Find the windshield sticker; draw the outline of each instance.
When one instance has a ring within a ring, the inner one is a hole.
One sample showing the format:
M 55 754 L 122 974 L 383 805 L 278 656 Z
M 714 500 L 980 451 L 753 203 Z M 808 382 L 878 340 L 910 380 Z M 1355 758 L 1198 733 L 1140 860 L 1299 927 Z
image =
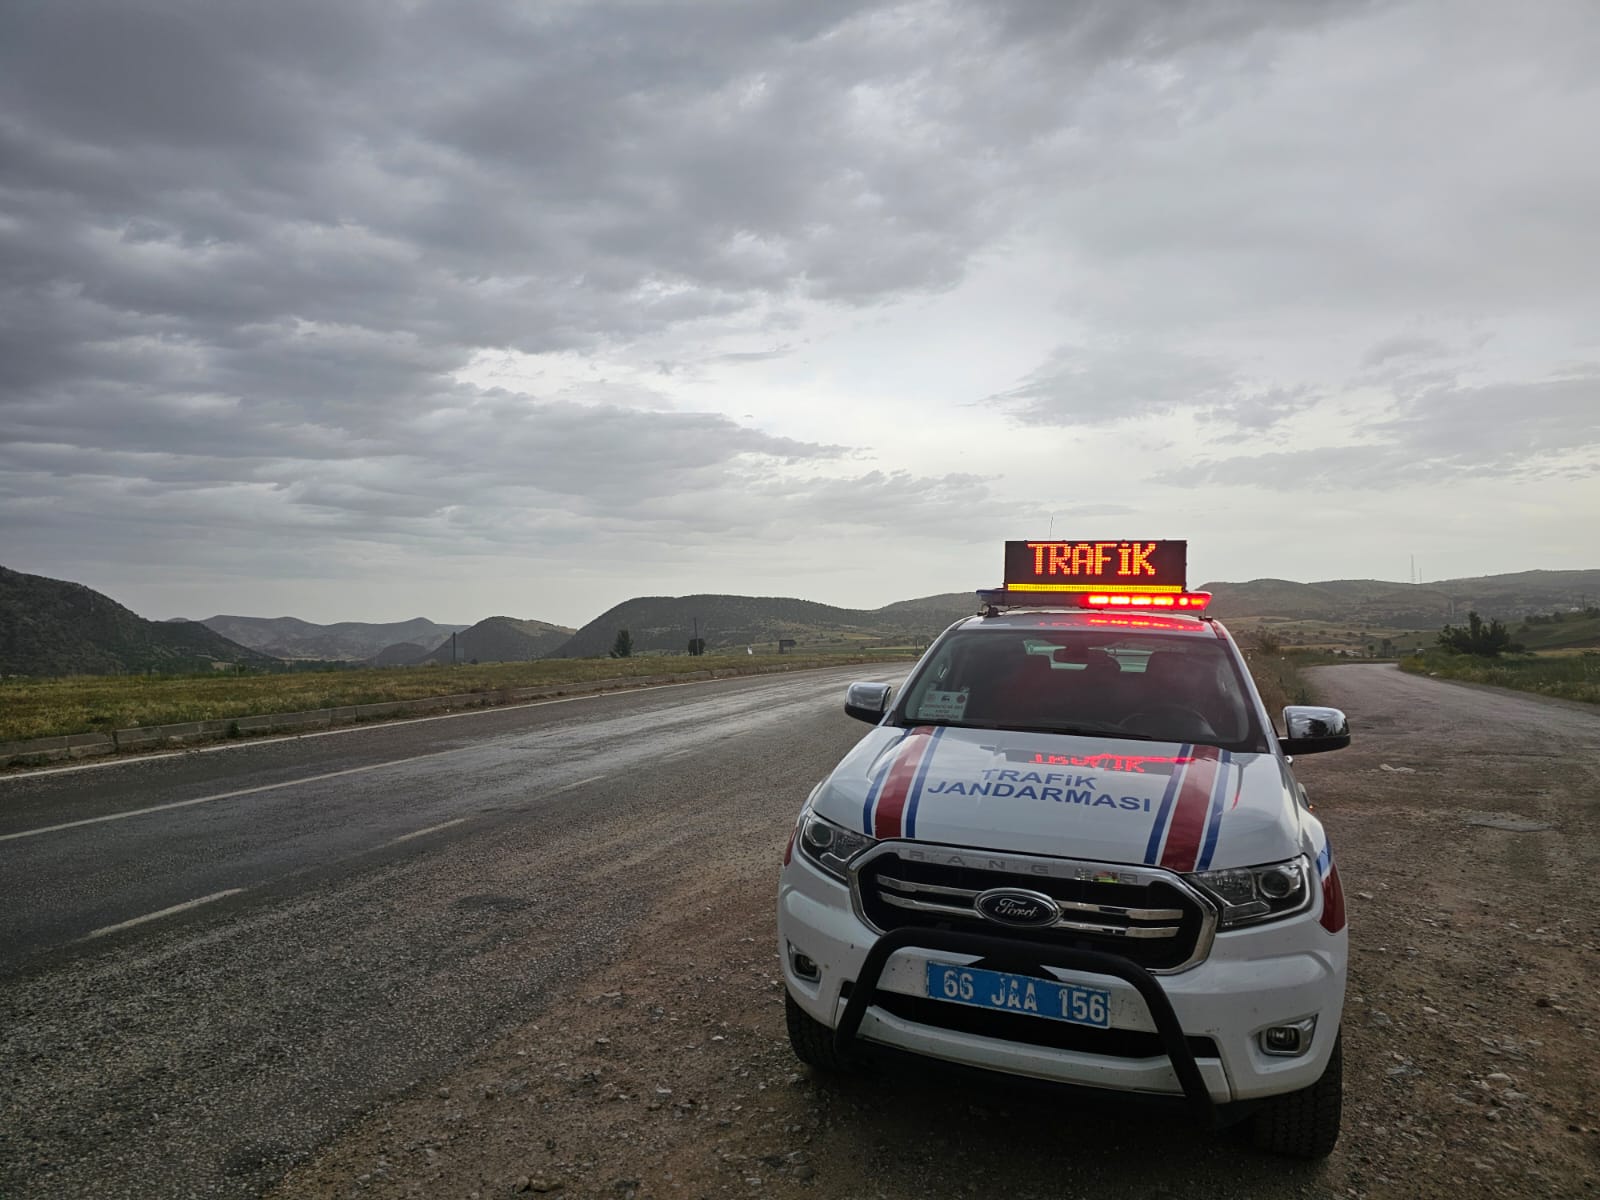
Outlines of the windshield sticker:
M 964 689 L 960 691 L 930 691 L 924 699 L 917 711 L 918 719 L 930 720 L 939 719 L 959 719 L 963 717 L 968 700 L 968 691 Z

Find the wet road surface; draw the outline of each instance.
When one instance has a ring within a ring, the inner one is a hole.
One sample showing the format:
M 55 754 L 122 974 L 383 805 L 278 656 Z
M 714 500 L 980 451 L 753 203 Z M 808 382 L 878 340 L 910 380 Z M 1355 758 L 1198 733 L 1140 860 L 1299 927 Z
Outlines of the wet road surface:
M 715 856 L 727 813 L 758 813 L 782 838 L 812 784 L 866 728 L 841 714 L 848 679 L 892 677 L 863 666 L 621 693 L 0 779 L 0 1196 L 247 1196 L 373 1105 L 450 1066 L 507 1024 L 539 1012 L 570 981 L 604 963 L 652 900 L 652 877 L 668 864 Z

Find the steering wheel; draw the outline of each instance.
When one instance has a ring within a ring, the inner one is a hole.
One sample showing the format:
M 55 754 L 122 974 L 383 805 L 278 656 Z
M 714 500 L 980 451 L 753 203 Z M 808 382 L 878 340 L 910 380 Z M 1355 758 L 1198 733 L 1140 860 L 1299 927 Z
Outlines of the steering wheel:
M 1178 703 L 1163 703 L 1153 705 L 1130 714 L 1117 723 L 1118 729 L 1160 736 L 1176 733 L 1183 738 L 1215 738 L 1217 733 L 1205 716 L 1197 710 Z

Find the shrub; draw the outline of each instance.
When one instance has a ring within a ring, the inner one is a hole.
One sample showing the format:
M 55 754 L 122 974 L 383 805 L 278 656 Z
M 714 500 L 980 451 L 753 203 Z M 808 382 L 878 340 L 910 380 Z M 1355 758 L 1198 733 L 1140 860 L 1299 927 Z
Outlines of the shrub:
M 1472 611 L 1468 613 L 1469 621 L 1467 628 L 1459 628 L 1446 624 L 1438 636 L 1438 644 L 1449 652 L 1484 657 L 1497 657 L 1504 651 L 1516 652 L 1522 648 L 1511 642 L 1509 631 L 1497 617 L 1486 624 L 1477 612 Z

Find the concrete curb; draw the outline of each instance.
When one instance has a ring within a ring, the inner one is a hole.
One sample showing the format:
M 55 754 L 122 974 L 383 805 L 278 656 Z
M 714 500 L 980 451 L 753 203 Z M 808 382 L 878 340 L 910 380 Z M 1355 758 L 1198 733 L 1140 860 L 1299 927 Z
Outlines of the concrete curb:
M 672 675 L 626 676 L 592 681 L 430 697 L 287 713 L 265 714 L 117 730 L 109 734 L 91 733 L 0 743 L 0 767 L 33 766 L 116 753 L 159 750 L 243 736 L 307 731 L 412 714 L 494 706 L 683 682 L 818 669 L 774 665 L 748 669 L 701 670 Z M 838 665 L 875 660 L 845 660 Z
M 0 743 L 0 766 L 28 765 L 114 753 L 116 745 L 112 734 L 80 734 L 16 742 Z

